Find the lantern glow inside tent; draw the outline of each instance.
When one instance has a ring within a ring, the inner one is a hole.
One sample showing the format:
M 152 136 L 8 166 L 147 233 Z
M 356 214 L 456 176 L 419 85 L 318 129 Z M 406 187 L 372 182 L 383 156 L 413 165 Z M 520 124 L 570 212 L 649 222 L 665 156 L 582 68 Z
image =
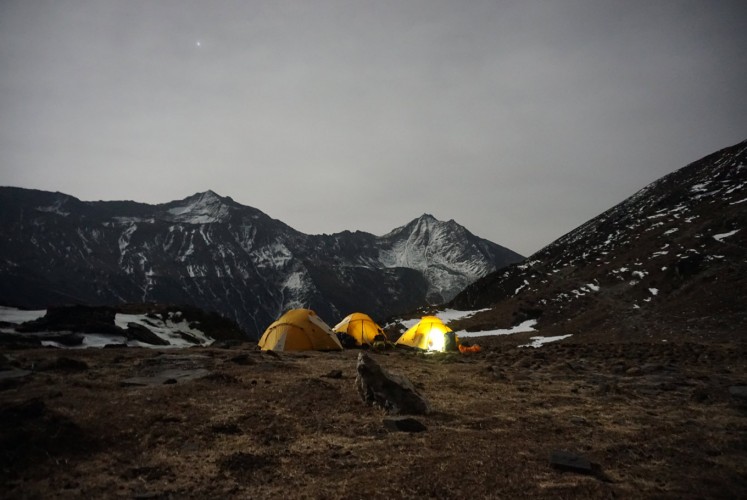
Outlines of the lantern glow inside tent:
M 446 344 L 445 334 L 452 331 L 448 326 L 444 325 L 442 321 L 436 316 L 424 316 L 419 322 L 409 329 L 397 340 L 396 344 L 408 346 L 428 351 L 443 351 Z

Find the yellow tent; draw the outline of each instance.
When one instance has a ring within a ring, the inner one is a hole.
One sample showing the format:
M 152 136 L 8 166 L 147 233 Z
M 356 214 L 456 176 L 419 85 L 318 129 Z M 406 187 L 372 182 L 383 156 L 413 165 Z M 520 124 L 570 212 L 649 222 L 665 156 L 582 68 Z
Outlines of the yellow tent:
M 342 346 L 335 335 L 326 323 L 319 318 L 314 311 L 307 309 L 294 309 L 287 312 L 269 326 L 260 339 L 258 345 L 263 350 L 286 351 L 319 350 L 343 350 Z
M 420 349 L 432 351 L 443 351 L 446 343 L 445 334 L 452 331 L 436 316 L 425 316 L 416 324 L 405 332 L 396 342 L 397 345 L 404 345 Z
M 373 345 L 375 336 L 382 335 L 386 341 L 386 336 L 384 332 L 368 315 L 361 313 L 354 313 L 349 315 L 345 318 L 332 329 L 336 332 L 344 333 L 355 339 L 358 346 L 364 344 Z

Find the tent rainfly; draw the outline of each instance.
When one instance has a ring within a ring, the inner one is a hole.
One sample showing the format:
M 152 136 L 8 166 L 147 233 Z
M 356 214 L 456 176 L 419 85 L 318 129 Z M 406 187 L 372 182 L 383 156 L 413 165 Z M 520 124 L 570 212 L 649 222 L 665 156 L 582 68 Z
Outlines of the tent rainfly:
M 343 350 L 342 346 L 334 333 L 326 323 L 318 317 L 314 311 L 307 309 L 292 309 L 284 314 L 267 328 L 257 344 L 262 350 L 289 351 L 318 350 L 320 351 Z
M 382 336 L 386 341 L 386 335 L 382 329 L 367 315 L 363 313 L 354 313 L 349 315 L 345 318 L 332 329 L 336 332 L 343 333 L 348 335 L 355 339 L 357 345 L 365 345 L 363 344 L 373 345 L 374 339 L 378 336 Z
M 409 329 L 397 340 L 396 344 L 408 346 L 424 350 L 433 351 L 444 351 L 446 344 L 446 339 L 445 334 L 452 331 L 448 326 L 444 325 L 442 321 L 436 316 L 425 316 L 416 324 Z

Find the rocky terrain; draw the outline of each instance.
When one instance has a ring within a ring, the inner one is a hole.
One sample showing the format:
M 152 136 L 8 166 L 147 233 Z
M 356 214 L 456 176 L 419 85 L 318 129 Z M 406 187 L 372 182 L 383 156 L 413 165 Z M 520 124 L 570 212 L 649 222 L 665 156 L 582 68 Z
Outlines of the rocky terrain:
M 385 412 L 364 404 L 355 387 L 357 350 L 334 353 L 260 353 L 252 343 L 225 349 L 206 347 L 160 350 L 138 348 L 69 350 L 49 349 L 0 349 L 0 477 L 4 498 L 446 498 L 741 498 L 747 490 L 747 443 L 745 439 L 747 356 L 744 343 L 653 342 L 557 343 L 537 349 L 515 347 L 508 338 L 481 339 L 481 354 L 419 354 L 404 349 L 370 353 L 388 371 L 409 378 L 431 405 L 431 413 L 415 417 L 426 429 L 421 432 L 395 432 L 384 424 Z
M 747 216 L 747 145 L 747 141 L 712 154 L 662 178 L 529 257 L 523 262 L 484 277 L 469 286 L 452 301 L 451 306 L 460 309 L 490 309 L 456 326 L 470 330 L 510 327 L 528 319 L 537 319 L 539 327 L 546 334 L 600 336 L 609 339 L 665 339 L 688 332 L 691 339 L 743 337 L 747 317 Z
M 158 206 L 132 202 L 85 202 L 64 194 L 7 187 L 0 188 L 0 304 L 35 309 L 72 304 L 116 306 L 125 303 L 185 304 L 216 312 L 238 323 L 250 338 L 258 338 L 267 326 L 289 308 L 308 307 L 333 323 L 354 311 L 364 311 L 379 319 L 429 303 L 448 301 L 468 284 L 491 272 L 523 258 L 514 252 L 472 234 L 454 221 L 440 221 L 426 214 L 383 236 L 348 231 L 330 235 L 306 235 L 259 211 L 209 191 Z

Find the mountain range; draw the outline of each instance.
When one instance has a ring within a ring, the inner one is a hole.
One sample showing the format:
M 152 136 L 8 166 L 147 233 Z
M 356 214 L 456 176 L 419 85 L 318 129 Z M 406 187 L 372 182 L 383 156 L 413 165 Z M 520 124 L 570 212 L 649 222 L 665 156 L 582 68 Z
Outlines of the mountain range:
M 306 235 L 254 208 L 209 191 L 164 204 L 152 205 L 130 201 L 82 201 L 66 194 L 0 186 L 0 304 L 32 308 L 69 304 L 108 305 L 139 303 L 186 304 L 217 312 L 237 322 L 249 336 L 255 338 L 286 309 L 308 306 L 332 323 L 357 310 L 382 318 L 427 304 L 448 301 L 467 285 L 490 272 L 522 260 L 522 255 L 476 236 L 452 220 L 445 222 L 426 214 L 380 237 L 360 231 L 325 235 Z
M 462 322 L 460 327 L 477 331 L 508 327 L 535 318 L 543 334 L 584 334 L 584 338 L 631 339 L 718 336 L 735 337 L 747 323 L 747 286 L 747 140 L 698 160 L 656 181 L 532 255 L 523 262 L 492 273 L 478 280 L 456 296 L 450 306 L 461 309 L 488 309 Z

